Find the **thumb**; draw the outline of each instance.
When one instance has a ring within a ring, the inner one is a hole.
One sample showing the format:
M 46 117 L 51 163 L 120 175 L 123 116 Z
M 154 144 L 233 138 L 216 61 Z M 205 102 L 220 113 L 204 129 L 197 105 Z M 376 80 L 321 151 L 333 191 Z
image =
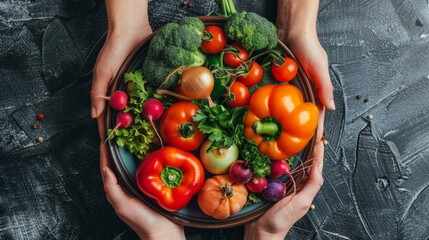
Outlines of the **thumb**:
M 113 172 L 107 167 L 103 167 L 102 171 L 104 183 L 104 189 L 106 193 L 108 201 L 109 201 L 113 208 L 117 208 L 124 202 L 122 201 L 128 197 L 121 187 L 118 183 L 117 179 Z
M 91 100 L 91 116 L 92 118 L 96 118 L 100 116 L 103 111 L 105 107 L 106 101 L 105 97 L 107 92 L 108 86 L 111 78 L 105 69 L 104 69 L 98 65 L 94 68 L 94 72 L 92 86 L 90 94 Z
M 318 61 L 317 63 L 313 64 L 311 74 L 310 76 L 312 80 L 314 80 L 317 89 L 318 95 L 320 101 L 327 109 L 331 110 L 335 110 L 335 105 L 333 93 L 333 86 L 329 74 L 328 60 L 325 52 L 322 48 L 320 49 L 322 56 L 323 61 Z

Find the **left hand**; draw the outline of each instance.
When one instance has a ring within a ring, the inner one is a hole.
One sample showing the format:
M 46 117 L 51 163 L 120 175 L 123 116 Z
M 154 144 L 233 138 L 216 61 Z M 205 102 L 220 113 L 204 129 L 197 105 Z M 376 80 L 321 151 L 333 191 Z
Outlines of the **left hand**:
M 109 167 L 109 161 L 107 155 L 107 146 L 102 142 L 100 145 L 100 167 L 102 172 L 104 187 L 108 200 L 121 220 L 123 221 L 133 229 L 141 239 L 185 239 L 184 229 L 183 226 L 176 224 L 172 222 L 160 214 L 144 204 L 142 201 L 126 193 L 118 182 L 116 177 Z

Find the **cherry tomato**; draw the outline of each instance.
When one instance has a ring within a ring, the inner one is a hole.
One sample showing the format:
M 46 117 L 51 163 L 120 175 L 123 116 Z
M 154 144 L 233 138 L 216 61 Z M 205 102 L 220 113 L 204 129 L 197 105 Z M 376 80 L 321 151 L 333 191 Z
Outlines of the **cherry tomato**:
M 240 45 L 238 44 L 232 44 L 231 47 L 236 49 L 239 52 L 226 52 L 223 57 L 223 60 L 224 64 L 225 64 L 234 68 L 235 68 L 239 67 L 242 63 L 248 60 L 249 56 L 247 50 Z
M 262 78 L 263 74 L 263 71 L 260 65 L 256 62 L 251 62 L 249 65 L 249 70 L 247 74 L 248 75 L 241 75 L 237 77 L 237 80 L 241 82 L 247 86 L 252 86 L 258 84 Z
M 250 92 L 247 86 L 240 82 L 236 81 L 231 85 L 230 90 L 230 92 L 234 95 L 234 99 L 227 104 L 231 107 L 235 107 L 244 106 L 248 104 L 250 99 Z
M 201 44 L 201 50 L 206 53 L 209 54 L 217 54 L 221 52 L 225 47 L 227 42 L 227 38 L 225 33 L 222 28 L 221 28 L 217 26 L 208 26 L 204 29 L 208 34 L 210 36 L 208 40 L 203 39 L 202 43 Z
M 278 65 L 274 63 L 272 65 L 272 73 L 275 79 L 280 82 L 288 82 L 292 80 L 296 75 L 298 71 L 298 67 L 296 62 L 293 59 L 286 57 L 282 59 L 284 59 L 284 63 L 282 65 Z

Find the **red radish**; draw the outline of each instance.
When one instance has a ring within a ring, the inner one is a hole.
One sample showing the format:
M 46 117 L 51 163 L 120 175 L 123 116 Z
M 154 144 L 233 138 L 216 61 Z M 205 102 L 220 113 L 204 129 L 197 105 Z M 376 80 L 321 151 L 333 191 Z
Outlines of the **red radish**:
M 161 101 L 157 99 L 153 98 L 149 98 L 143 103 L 142 108 L 142 114 L 144 118 L 150 122 L 152 126 L 160 141 L 162 147 L 164 147 L 162 140 L 155 126 L 154 121 L 157 121 L 162 115 L 164 111 L 164 107 Z
M 272 161 L 270 165 L 270 177 L 273 178 L 278 178 L 284 175 L 287 175 L 288 172 L 290 172 L 290 167 L 288 163 L 284 160 L 279 160 L 281 161 Z
M 286 184 L 281 181 L 282 180 L 276 179 L 269 179 L 268 182 L 267 187 L 262 191 L 262 195 L 265 200 L 269 201 L 276 202 L 283 198 L 285 196 L 286 192 Z
M 244 184 L 248 182 L 252 177 L 253 173 L 246 161 L 242 160 L 237 160 L 230 166 L 229 171 L 229 176 L 235 183 Z
M 117 111 L 121 111 L 124 110 L 128 103 L 129 99 L 127 93 L 121 90 L 117 90 L 112 93 L 110 97 L 104 97 L 106 96 L 101 97 L 109 101 L 111 108 Z
M 260 192 L 266 188 L 268 183 L 266 178 L 264 177 L 260 178 L 256 176 L 254 176 L 251 180 L 246 183 L 246 185 L 249 191 L 254 192 Z
M 105 142 L 110 139 L 113 135 L 114 132 L 119 128 L 127 128 L 131 126 L 134 120 L 134 115 L 131 113 L 133 112 L 118 112 L 117 116 L 116 117 L 116 124 L 111 133 L 105 141 Z
M 296 191 L 296 186 L 295 181 L 290 171 L 290 167 L 288 163 L 284 160 L 280 160 L 278 161 L 272 161 L 270 165 L 270 177 L 273 178 L 279 178 L 285 175 L 289 177 L 293 184 L 294 194 Z

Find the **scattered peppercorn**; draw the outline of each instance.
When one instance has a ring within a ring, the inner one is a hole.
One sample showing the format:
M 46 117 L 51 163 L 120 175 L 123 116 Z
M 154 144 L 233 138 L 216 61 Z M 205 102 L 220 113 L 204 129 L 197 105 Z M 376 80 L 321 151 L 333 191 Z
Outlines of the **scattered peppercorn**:
M 356 98 L 358 100 L 362 99 L 362 96 L 361 95 L 357 95 Z
M 367 98 L 363 100 L 365 101 L 364 102 L 366 103 L 370 100 Z
M 32 128 L 33 129 L 37 129 L 38 128 L 38 124 L 37 123 L 33 123 Z
M 37 119 L 39 120 L 43 120 L 45 118 L 45 114 L 41 113 L 37 114 Z
M 40 143 L 44 141 L 42 140 L 44 140 L 42 136 L 38 136 L 37 139 L 37 141 Z
M 417 18 L 415 22 L 415 26 L 422 27 L 423 25 L 424 24 L 420 21 L 421 20 Z

